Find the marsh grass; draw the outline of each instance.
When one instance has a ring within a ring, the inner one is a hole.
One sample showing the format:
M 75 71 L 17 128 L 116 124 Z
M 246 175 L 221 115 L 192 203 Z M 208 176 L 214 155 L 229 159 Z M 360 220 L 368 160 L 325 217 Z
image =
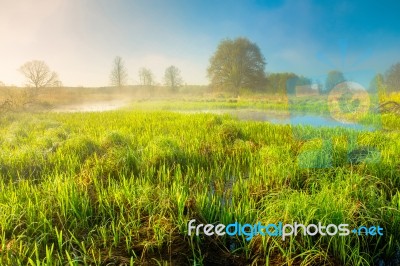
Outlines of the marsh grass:
M 2 118 L 0 132 L 0 265 L 135 265 L 139 264 L 162 265 L 208 265 L 214 263 L 229 265 L 371 265 L 380 260 L 388 263 L 394 260 L 400 244 L 400 143 L 398 130 L 359 132 L 339 128 L 328 129 L 238 121 L 228 116 L 218 116 L 210 114 L 181 114 L 165 111 L 131 111 L 126 110 L 100 113 L 48 114 L 14 114 Z M 283 241 L 279 238 L 255 236 L 250 242 L 241 237 L 187 236 L 187 222 L 192 219 L 205 223 L 257 223 L 295 222 L 331 224 L 348 223 L 352 226 L 379 225 L 384 228 L 384 236 L 378 237 L 352 235 L 345 237 L 296 236 Z M 398 119 L 389 115 L 383 118 L 394 129 L 399 127 Z M 363 156 L 365 147 L 377 152 L 373 157 Z M 358 156 L 356 161 L 349 160 L 349 155 Z

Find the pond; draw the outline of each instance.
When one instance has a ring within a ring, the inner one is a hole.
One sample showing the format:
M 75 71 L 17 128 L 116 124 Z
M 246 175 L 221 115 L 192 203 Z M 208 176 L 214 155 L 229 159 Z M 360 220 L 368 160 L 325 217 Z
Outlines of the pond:
M 97 101 L 73 104 L 61 105 L 53 109 L 54 112 L 66 112 L 70 113 L 79 112 L 100 112 L 116 110 L 122 108 L 127 105 L 127 101 L 117 100 L 109 100 L 107 101 Z
M 374 129 L 371 127 L 356 123 L 346 123 L 336 120 L 330 116 L 305 113 L 290 113 L 287 111 L 280 111 L 245 109 L 217 109 L 215 110 L 211 109 L 206 110 L 186 111 L 183 113 L 207 113 L 224 114 L 228 114 L 240 120 L 251 121 L 265 121 L 270 122 L 274 124 L 283 124 L 298 125 L 320 127 L 332 127 L 330 128 L 339 127 L 364 131 L 371 131 Z
M 278 111 L 243 108 L 238 108 L 236 109 L 210 109 L 188 110 L 184 110 L 174 109 L 170 111 L 181 113 L 198 113 L 227 114 L 237 118 L 237 119 L 247 121 L 266 121 L 275 124 L 282 124 L 299 125 L 319 127 L 339 127 L 364 131 L 373 131 L 372 127 L 367 126 L 356 123 L 344 123 L 336 120 L 330 116 L 305 113 L 290 113 L 287 111 Z M 98 112 L 116 110 L 127 106 L 127 102 L 119 100 L 112 100 L 108 101 L 90 102 L 83 103 L 60 106 L 56 107 L 53 111 L 58 112 Z

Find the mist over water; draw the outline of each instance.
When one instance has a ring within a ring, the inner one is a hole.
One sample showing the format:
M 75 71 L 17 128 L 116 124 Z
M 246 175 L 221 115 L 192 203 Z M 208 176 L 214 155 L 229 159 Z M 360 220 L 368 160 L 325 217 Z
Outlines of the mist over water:
M 69 104 L 56 107 L 53 111 L 56 112 L 64 112 L 68 113 L 79 112 L 100 112 L 116 110 L 120 109 L 128 105 L 128 101 L 122 100 L 110 100 L 108 101 L 89 102 L 74 104 Z

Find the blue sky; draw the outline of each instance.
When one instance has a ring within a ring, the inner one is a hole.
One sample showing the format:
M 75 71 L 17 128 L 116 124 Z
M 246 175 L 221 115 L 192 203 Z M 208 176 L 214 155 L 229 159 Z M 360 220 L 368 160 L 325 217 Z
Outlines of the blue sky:
M 340 69 L 345 73 L 355 71 L 385 72 L 392 64 L 400 61 L 400 20 L 395 16 L 400 7 L 399 1 L 304 1 L 298 0 L 266 1 L 254 0 L 244 1 L 205 0 L 201 1 L 179 0 L 135 0 L 131 1 L 113 0 L 22 0 L 18 1 L 1 0 L 0 8 L 0 80 L 7 84 L 24 85 L 24 80 L 18 69 L 24 62 L 35 59 L 43 60 L 58 73 L 65 86 L 108 86 L 113 58 L 118 55 L 123 58 L 129 73 L 129 83 L 138 84 L 138 71 L 140 67 L 149 67 L 154 73 L 157 81 L 161 83 L 165 68 L 172 64 L 181 69 L 183 79 L 189 84 L 207 84 L 206 70 L 211 57 L 220 41 L 225 38 L 247 37 L 259 46 L 267 61 L 266 72 L 293 72 L 311 77 L 322 75 L 332 69 Z

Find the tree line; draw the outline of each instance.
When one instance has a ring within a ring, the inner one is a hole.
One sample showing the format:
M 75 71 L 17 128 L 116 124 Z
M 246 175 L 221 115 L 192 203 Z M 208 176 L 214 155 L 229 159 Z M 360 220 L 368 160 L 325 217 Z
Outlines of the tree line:
M 277 94 L 287 94 L 287 85 L 289 81 L 294 81 L 296 86 L 302 86 L 311 90 L 315 90 L 319 93 L 326 93 L 330 91 L 338 84 L 346 80 L 344 74 L 338 70 L 333 70 L 327 73 L 326 81 L 315 80 L 289 72 L 281 73 L 266 73 L 265 69 L 266 61 L 258 46 L 246 38 L 241 37 L 234 39 L 225 39 L 221 41 L 211 58 L 207 70 L 207 75 L 210 81 L 210 88 L 215 92 L 228 92 L 238 97 L 241 90 L 246 90 L 252 92 L 257 92 Z M 20 67 L 19 71 L 25 76 L 30 92 L 30 96 L 34 98 L 38 93 L 40 88 L 49 87 L 58 87 L 62 85 L 57 73 L 51 70 L 44 61 L 34 60 L 26 63 Z M 382 94 L 386 94 L 400 91 L 400 62 L 395 64 L 384 74 L 377 74 L 371 82 L 370 89 L 376 89 Z M 128 85 L 128 71 L 121 56 L 115 57 L 110 75 L 110 85 L 120 89 Z M 172 65 L 165 69 L 164 78 L 164 85 L 170 88 L 170 91 L 177 92 L 183 84 L 180 70 L 176 66 Z M 155 83 L 155 78 L 153 73 L 150 69 L 142 67 L 138 73 L 140 85 L 145 86 L 152 90 Z M 0 82 L 0 87 L 5 85 Z
M 120 89 L 128 84 L 128 71 L 121 57 L 117 56 L 114 60 L 112 70 L 110 74 L 110 84 Z M 180 70 L 176 66 L 172 65 L 166 68 L 164 76 L 164 85 L 168 86 L 172 92 L 176 92 L 179 87 L 183 85 L 183 81 Z M 154 75 L 150 69 L 142 67 L 138 71 L 139 77 L 140 85 L 149 87 L 151 89 L 155 82 Z
M 265 71 L 266 61 L 257 44 L 251 42 L 246 38 L 238 38 L 234 40 L 228 39 L 221 41 L 216 51 L 210 60 L 210 65 L 207 71 L 211 86 L 216 91 L 227 91 L 233 93 L 236 97 L 242 89 L 248 90 L 254 92 L 260 92 L 278 94 L 284 94 L 288 93 L 288 82 L 292 83 L 296 86 L 300 86 L 317 92 L 318 94 L 330 92 L 335 86 L 348 80 L 340 70 L 332 70 L 327 73 L 325 81 L 315 80 L 292 73 L 273 73 L 267 74 Z M 372 80 L 371 85 L 367 89 L 371 90 L 376 89 L 381 93 L 385 94 L 395 92 L 400 92 L 400 63 L 396 63 L 384 74 L 379 74 Z

